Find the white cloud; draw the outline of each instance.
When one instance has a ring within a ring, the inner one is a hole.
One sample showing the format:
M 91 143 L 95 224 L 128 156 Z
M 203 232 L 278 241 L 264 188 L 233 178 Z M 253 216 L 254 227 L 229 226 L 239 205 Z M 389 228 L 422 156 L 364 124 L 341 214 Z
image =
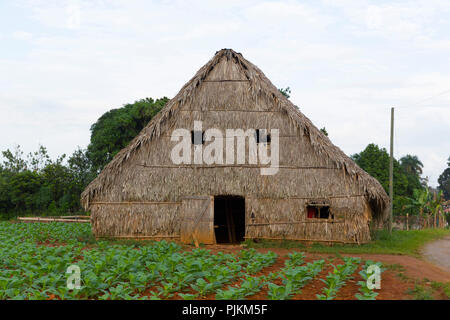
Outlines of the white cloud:
M 20 40 L 25 40 L 27 41 L 32 39 L 32 33 L 30 32 L 20 31 L 16 31 L 12 33 L 12 37 L 15 39 Z
M 388 148 L 389 134 L 389 107 L 398 105 L 396 128 L 396 155 L 417 154 L 425 165 L 425 175 L 430 175 L 433 186 L 449 155 L 449 115 L 450 94 L 438 96 L 410 109 L 412 104 L 450 88 L 450 39 L 447 31 L 449 6 L 445 1 L 407 1 L 383 3 L 376 1 L 329 1 L 316 2 L 278 1 L 118 1 L 22 1 L 18 4 L 29 20 L 1 40 L 13 40 L 0 55 L 0 110 L 4 116 L 0 119 L 1 149 L 10 148 L 16 143 L 22 144 L 29 151 L 36 149 L 38 143 L 46 144 L 52 155 L 71 153 L 77 145 L 86 146 L 89 140 L 89 127 L 104 111 L 144 97 L 174 96 L 186 81 L 221 48 L 232 47 L 259 66 L 277 87 L 291 86 L 292 100 L 319 127 L 326 126 L 332 140 L 348 154 L 360 152 L 370 141 Z

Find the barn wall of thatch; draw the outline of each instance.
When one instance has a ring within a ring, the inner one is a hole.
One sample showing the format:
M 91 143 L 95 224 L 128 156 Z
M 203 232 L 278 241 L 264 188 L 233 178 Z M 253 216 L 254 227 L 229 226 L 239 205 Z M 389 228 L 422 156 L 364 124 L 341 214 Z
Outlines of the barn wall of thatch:
M 365 242 L 370 241 L 368 226 L 368 222 L 371 218 L 371 212 L 364 197 L 352 197 L 348 198 L 330 198 L 326 199 L 330 206 L 334 219 L 315 219 L 307 218 L 307 214 L 306 207 L 311 199 L 258 199 L 252 198 L 247 200 L 246 215 L 246 222 L 247 226 L 246 233 L 246 238 L 289 239 L 296 239 L 313 241 L 315 240 L 322 241 Z M 366 215 L 360 214 L 366 210 Z
M 371 219 L 372 212 L 364 197 L 338 198 L 327 198 L 334 218 L 329 220 L 323 219 L 307 219 L 306 208 L 311 198 L 274 199 L 270 198 L 254 198 L 247 195 L 246 202 L 246 238 L 289 239 L 294 239 L 314 241 L 334 241 L 363 243 L 370 240 L 369 234 L 368 223 Z M 92 208 L 93 227 L 97 237 L 111 237 L 118 236 L 128 237 L 169 238 L 178 239 L 180 235 L 180 217 L 181 203 L 174 202 L 152 203 L 95 203 Z
M 126 203 L 111 203 L 101 203 L 93 204 L 91 210 L 91 221 L 94 234 L 98 237 L 137 236 L 138 237 L 176 237 L 179 235 L 180 226 L 178 216 L 180 203 L 161 203 L 157 204 L 151 203 L 146 204 Z
M 91 210 L 94 233 L 99 236 L 179 236 L 179 204 L 186 195 L 239 195 L 246 198 L 248 216 L 252 210 L 257 211 L 256 223 L 273 223 L 266 225 L 250 226 L 247 219 L 246 237 L 289 238 L 364 242 L 369 239 L 368 219 L 385 216 L 386 196 L 379 183 L 358 167 L 336 147 L 272 86 L 258 69 L 240 57 L 236 63 L 225 54 L 204 67 L 125 149 L 121 151 L 82 194 L 83 205 Z M 270 176 L 261 176 L 259 166 L 248 165 L 248 156 L 245 165 L 174 165 L 169 154 L 177 142 L 170 141 L 174 129 L 182 128 L 193 130 L 194 121 L 202 121 L 204 130 L 218 128 L 225 134 L 225 129 L 278 129 L 280 137 L 280 167 L 277 174 Z M 336 222 L 317 221 L 306 220 L 306 204 L 309 200 L 327 198 L 336 217 Z M 282 225 L 276 222 L 296 222 Z

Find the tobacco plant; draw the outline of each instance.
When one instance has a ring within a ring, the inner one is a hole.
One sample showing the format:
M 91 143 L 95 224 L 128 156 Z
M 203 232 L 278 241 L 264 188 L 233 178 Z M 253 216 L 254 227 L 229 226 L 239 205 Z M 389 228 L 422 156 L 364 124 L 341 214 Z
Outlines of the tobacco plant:
M 367 282 L 369 278 L 369 274 L 367 274 L 367 268 L 371 265 L 376 265 L 380 268 L 380 272 L 384 271 L 383 270 L 381 262 L 376 262 L 376 263 L 370 260 L 367 260 L 363 268 L 359 273 L 364 281 L 358 281 L 359 287 L 360 285 L 359 291 L 360 293 L 355 294 L 355 297 L 359 300 L 375 300 L 379 293 L 375 292 L 374 289 L 369 289 L 368 285 L 367 287 Z

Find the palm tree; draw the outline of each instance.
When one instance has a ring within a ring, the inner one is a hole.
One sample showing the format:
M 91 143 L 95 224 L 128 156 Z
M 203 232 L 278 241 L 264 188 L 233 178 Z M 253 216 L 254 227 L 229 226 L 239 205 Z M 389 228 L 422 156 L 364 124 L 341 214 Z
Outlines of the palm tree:
M 402 168 L 408 173 L 413 174 L 419 176 L 422 174 L 423 163 L 419 160 L 417 156 L 409 155 L 409 154 L 399 159 Z

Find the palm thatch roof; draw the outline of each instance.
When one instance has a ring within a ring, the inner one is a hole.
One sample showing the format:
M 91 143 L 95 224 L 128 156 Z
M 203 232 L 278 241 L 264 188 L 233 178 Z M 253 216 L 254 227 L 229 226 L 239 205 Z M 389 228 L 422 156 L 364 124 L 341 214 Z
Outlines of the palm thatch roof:
M 188 81 L 174 98 L 169 101 L 166 105 L 129 144 L 116 155 L 111 162 L 107 164 L 97 178 L 92 181 L 84 191 L 81 196 L 82 205 L 88 209 L 93 198 L 104 191 L 115 182 L 115 178 L 121 171 L 125 162 L 143 146 L 153 139 L 158 138 L 162 133 L 164 126 L 172 117 L 176 117 L 179 110 L 185 104 L 191 102 L 208 75 L 222 59 L 232 59 L 241 74 L 245 75 L 245 79 L 239 81 L 248 81 L 250 89 L 248 93 L 256 102 L 262 99 L 270 102 L 289 117 L 303 135 L 307 137 L 316 153 L 322 157 L 327 157 L 331 163 L 352 177 L 354 181 L 362 186 L 371 205 L 376 207 L 378 214 L 377 219 L 385 220 L 388 213 L 389 198 L 383 188 L 378 181 L 363 170 L 341 150 L 330 141 L 328 137 L 313 125 L 311 121 L 274 86 L 259 68 L 244 58 L 241 54 L 229 49 L 223 49 L 215 53 L 214 57 L 199 70 L 192 79 Z

